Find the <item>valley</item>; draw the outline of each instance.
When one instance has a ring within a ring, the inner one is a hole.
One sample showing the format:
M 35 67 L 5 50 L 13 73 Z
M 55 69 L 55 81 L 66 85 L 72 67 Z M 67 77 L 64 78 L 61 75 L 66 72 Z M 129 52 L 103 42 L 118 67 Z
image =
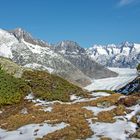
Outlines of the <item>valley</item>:
M 132 55 L 135 51 L 137 55 L 136 59 L 130 58 L 128 65 L 124 65 L 126 62 L 124 58 L 123 63 L 120 60 L 112 65 L 104 65 L 91 57 L 91 50 L 94 55 L 94 51 L 90 49 L 90 53 L 85 48 L 81 48 L 75 41 L 63 41 L 55 45 L 51 45 L 44 41 L 33 38 L 30 33 L 27 32 L 20 28 L 8 31 L 0 29 L 0 140 L 82 140 L 136 140 L 140 139 L 140 104 L 139 65 L 136 70 L 136 66 L 140 62 L 139 55 L 139 48 L 134 45 L 126 43 L 122 48 L 122 53 L 127 48 L 131 48 Z M 101 52 L 105 52 L 103 47 Z M 100 59 L 102 57 L 97 53 Z M 118 49 L 116 45 L 114 49 Z M 112 54 L 118 56 L 118 54 Z M 109 53 L 105 55 L 110 55 Z
M 84 88 L 90 91 L 99 90 L 117 90 L 123 87 L 128 84 L 128 83 L 132 81 L 137 77 L 137 73 L 136 69 L 122 68 L 109 68 L 109 69 L 118 73 L 118 76 L 113 78 L 106 78 L 94 80 L 93 81 L 91 85 L 89 85 L 86 87 Z

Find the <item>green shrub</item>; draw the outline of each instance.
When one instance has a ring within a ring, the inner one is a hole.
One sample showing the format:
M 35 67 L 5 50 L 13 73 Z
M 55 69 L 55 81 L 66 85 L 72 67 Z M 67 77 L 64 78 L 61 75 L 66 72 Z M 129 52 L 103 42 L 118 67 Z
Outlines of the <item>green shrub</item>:
M 66 101 L 70 101 L 70 95 L 73 94 L 80 96 L 87 96 L 87 93 L 84 91 L 79 87 L 72 84 L 60 77 L 55 75 L 52 75 L 44 71 L 24 71 L 23 76 L 23 77 L 27 82 L 28 80 L 28 84 L 31 88 L 35 96 L 42 99 L 46 99 L 51 101 L 54 100 Z
M 95 90 L 91 92 L 105 92 L 111 94 L 115 94 L 115 92 L 111 90 Z
M 29 87 L 27 85 L 22 79 L 16 78 L 8 74 L 3 70 L 2 69 L 0 65 L 0 106 L 3 105 L 7 105 L 20 102 L 20 100 L 25 96 L 25 92 L 26 94 L 29 90 Z
M 140 64 L 138 64 L 137 69 L 139 72 L 140 70 Z

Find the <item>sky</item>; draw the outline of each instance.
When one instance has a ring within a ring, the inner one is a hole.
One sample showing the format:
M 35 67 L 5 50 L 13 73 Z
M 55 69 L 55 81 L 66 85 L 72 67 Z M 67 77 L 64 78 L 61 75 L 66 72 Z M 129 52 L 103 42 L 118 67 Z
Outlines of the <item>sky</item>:
M 48 42 L 53 44 L 63 40 L 70 40 L 78 42 L 82 47 L 90 47 L 94 44 L 99 44 L 104 45 L 113 43 L 118 44 L 125 41 L 140 43 L 140 0 L 0 0 L 0 28 L 9 30 L 15 28 L 20 27 L 31 33 L 34 37 L 45 40 Z

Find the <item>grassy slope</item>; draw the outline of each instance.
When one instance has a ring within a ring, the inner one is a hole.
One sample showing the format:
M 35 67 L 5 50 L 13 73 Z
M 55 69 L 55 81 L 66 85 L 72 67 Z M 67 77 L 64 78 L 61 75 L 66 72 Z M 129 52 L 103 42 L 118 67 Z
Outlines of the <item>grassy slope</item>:
M 27 69 L 25 69 L 12 62 L 11 60 L 3 58 L 0 58 L 0 63 L 1 67 L 0 72 L 0 105 L 4 105 L 16 103 L 20 102 L 27 93 L 32 90 L 32 91 L 37 98 L 45 99 L 50 100 L 70 101 L 70 95 L 73 94 L 84 97 L 89 97 L 89 94 L 85 91 L 84 91 L 79 87 L 72 84 L 60 77 L 55 75 L 52 75 L 44 71 L 35 71 Z M 17 78 L 20 77 L 22 78 Z
M 138 64 L 137 69 L 139 72 L 140 70 L 140 64 Z
M 0 69 L 0 106 L 3 105 L 7 105 L 20 102 L 23 97 L 27 92 L 29 89 L 27 85 L 24 80 L 20 79 L 21 78 L 16 78 L 12 76 L 11 75 L 6 73 L 5 71 L 1 69 L 1 66 Z
M 55 100 L 66 101 L 70 101 L 70 95 L 74 94 L 78 96 L 87 97 L 89 96 L 87 92 L 82 90 L 80 87 L 74 85 L 63 79 L 62 78 L 55 75 L 52 75 L 44 71 L 24 71 L 22 76 L 27 82 L 28 80 L 28 85 L 31 87 L 32 91 L 36 97 L 43 99 L 52 100 L 50 101 Z
M 115 94 L 115 92 L 111 90 L 95 90 L 91 92 L 103 92 L 111 94 Z

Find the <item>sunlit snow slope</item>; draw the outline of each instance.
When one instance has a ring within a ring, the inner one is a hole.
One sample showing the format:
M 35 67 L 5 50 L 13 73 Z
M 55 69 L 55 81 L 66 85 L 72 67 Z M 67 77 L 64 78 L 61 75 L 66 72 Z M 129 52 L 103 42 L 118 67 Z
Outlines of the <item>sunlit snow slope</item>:
M 117 72 L 119 74 L 118 77 L 112 78 L 107 78 L 95 80 L 93 80 L 92 84 L 91 84 L 84 88 L 90 91 L 97 90 L 117 90 L 121 88 L 127 84 L 128 83 L 135 79 L 137 77 L 137 73 L 136 69 L 122 68 L 108 68 L 111 69 L 113 71 Z

